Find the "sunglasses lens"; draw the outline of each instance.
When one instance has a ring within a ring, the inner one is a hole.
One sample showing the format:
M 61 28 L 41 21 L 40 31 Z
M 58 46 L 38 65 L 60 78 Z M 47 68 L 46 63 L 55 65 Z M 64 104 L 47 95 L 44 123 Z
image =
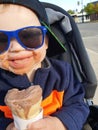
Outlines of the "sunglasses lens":
M 8 36 L 3 32 L 0 32 L 0 53 L 1 53 L 7 49 L 8 40 Z
M 21 30 L 18 35 L 20 40 L 24 45 L 25 46 L 32 49 L 33 47 L 35 49 L 41 46 L 42 45 L 43 35 L 42 30 L 39 28 L 28 28 Z

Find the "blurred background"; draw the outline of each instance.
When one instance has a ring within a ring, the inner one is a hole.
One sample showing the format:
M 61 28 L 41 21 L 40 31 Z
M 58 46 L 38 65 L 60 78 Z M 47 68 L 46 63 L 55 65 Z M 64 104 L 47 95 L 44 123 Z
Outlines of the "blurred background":
M 67 11 L 70 15 L 73 15 L 71 16 L 75 19 L 76 23 L 87 22 L 95 20 L 98 20 L 98 0 L 97 1 L 95 0 L 61 0 L 63 1 L 59 0 L 52 0 L 51 3 L 52 3 L 61 7 Z M 39 1 L 46 2 L 50 3 L 50 1 L 51 0 L 41 0 Z

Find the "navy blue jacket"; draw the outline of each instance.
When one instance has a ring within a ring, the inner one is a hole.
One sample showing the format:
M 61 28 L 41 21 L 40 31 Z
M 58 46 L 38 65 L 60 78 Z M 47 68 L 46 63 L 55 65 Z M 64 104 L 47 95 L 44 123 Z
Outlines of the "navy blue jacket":
M 81 130 L 86 120 L 89 113 L 89 111 L 88 107 L 84 102 L 84 89 L 82 84 L 78 82 L 73 73 L 72 68 L 69 63 L 59 61 L 57 60 L 50 60 L 50 63 L 48 60 L 48 67 L 44 67 L 37 70 L 36 72 L 33 80 L 32 83 L 29 81 L 27 76 L 26 75 L 20 76 L 22 75 L 16 75 L 10 72 L 0 69 L 0 106 L 5 106 L 4 99 L 5 95 L 8 90 L 13 88 L 24 89 L 28 87 L 33 83 L 34 85 L 38 85 L 38 84 L 42 87 L 43 91 L 43 101 L 42 105 L 44 109 L 46 115 L 49 115 L 58 117 L 68 129 L 69 130 Z M 5 117 L 3 112 L 1 110 L 0 115 L 0 130 L 5 130 L 8 124 L 13 121 L 13 119 L 7 118 Z

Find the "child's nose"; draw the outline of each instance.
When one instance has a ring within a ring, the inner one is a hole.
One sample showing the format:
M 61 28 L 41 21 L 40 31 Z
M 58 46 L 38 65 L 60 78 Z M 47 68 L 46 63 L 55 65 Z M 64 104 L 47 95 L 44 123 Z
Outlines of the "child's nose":
M 11 38 L 10 44 L 9 51 L 13 51 L 17 52 L 25 49 L 18 43 L 18 42 L 14 37 L 12 40 Z

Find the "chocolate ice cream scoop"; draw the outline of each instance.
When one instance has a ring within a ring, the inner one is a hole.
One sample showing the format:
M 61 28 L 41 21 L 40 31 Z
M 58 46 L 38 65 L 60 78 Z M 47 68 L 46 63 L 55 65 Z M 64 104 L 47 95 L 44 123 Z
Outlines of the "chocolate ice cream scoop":
M 13 114 L 23 119 L 27 119 L 31 118 L 35 116 L 39 113 L 41 108 L 42 94 L 42 90 L 40 86 L 38 85 L 34 85 L 36 86 L 32 86 L 26 89 L 21 90 L 15 89 L 15 88 L 8 91 L 5 97 L 5 102 L 7 106 L 9 106 Z

